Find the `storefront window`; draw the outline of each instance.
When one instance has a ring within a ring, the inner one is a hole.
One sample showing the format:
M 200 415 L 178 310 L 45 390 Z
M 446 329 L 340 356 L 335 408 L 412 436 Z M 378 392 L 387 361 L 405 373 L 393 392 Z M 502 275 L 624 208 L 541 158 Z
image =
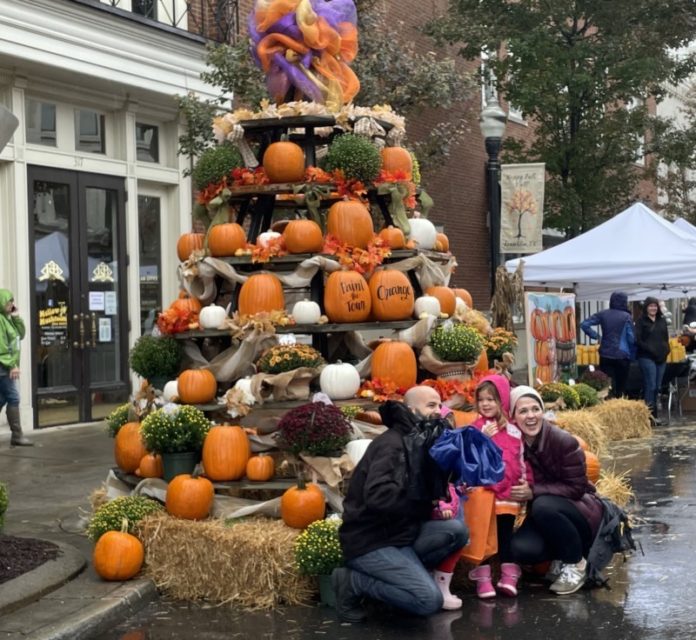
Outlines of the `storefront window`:
M 56 138 L 56 105 L 39 101 L 37 100 L 27 99 L 25 112 L 26 120 L 26 137 L 27 143 L 37 144 L 55 147 L 57 143 Z
M 80 151 L 105 154 L 105 116 L 90 110 L 77 109 L 75 112 L 75 150 Z
M 151 333 L 158 314 L 162 307 L 161 266 L 161 235 L 160 198 L 152 196 L 140 195 L 138 199 L 139 224 L 140 292 L 141 335 Z
M 136 139 L 137 161 L 159 163 L 159 128 L 154 125 L 140 123 L 136 123 Z

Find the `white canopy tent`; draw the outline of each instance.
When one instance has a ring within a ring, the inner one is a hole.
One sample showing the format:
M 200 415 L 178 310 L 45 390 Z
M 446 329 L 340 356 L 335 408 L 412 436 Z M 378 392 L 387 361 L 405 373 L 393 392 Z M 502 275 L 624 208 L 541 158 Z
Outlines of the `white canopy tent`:
M 696 235 L 665 220 L 641 203 L 637 203 L 602 224 L 577 237 L 549 249 L 527 257 L 506 261 L 505 266 L 509 272 L 515 272 L 520 261 L 524 261 L 523 276 L 525 286 L 537 286 L 574 290 L 578 300 L 606 300 L 615 289 L 625 291 L 631 299 L 641 299 L 650 294 L 663 299 L 696 294 Z
M 681 231 L 693 235 L 696 239 L 696 226 L 695 226 L 686 220 L 682 218 L 678 218 L 673 222 L 673 226 L 677 228 Z

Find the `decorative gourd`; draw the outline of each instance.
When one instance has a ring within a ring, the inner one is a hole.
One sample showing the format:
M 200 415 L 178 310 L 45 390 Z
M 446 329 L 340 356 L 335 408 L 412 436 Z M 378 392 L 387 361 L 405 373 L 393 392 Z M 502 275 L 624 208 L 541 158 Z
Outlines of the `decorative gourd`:
M 399 387 L 408 389 L 416 384 L 417 374 L 417 364 L 415 354 L 411 346 L 404 342 L 396 341 L 388 341 L 378 345 L 372 354 L 371 379 L 390 380 Z
M 281 281 L 273 274 L 260 273 L 251 275 L 241 287 L 238 302 L 238 310 L 240 315 L 254 315 L 261 312 L 283 311 L 285 307 L 284 293 Z
M 264 153 L 262 162 L 266 175 L 271 183 L 301 182 L 304 178 L 305 172 L 305 158 L 304 153 L 301 147 L 295 143 L 287 141 L 282 141 L 270 144 Z
M 199 314 L 199 323 L 202 329 L 217 329 L 221 327 L 227 317 L 227 313 L 224 307 L 212 304 L 202 308 Z
M 287 526 L 298 529 L 303 529 L 313 522 L 324 518 L 326 506 L 324 495 L 318 485 L 311 483 L 306 483 L 300 475 L 296 486 L 285 491 L 281 498 L 280 510 L 282 519 Z
M 382 170 L 393 173 L 399 171 L 406 173 L 406 180 L 412 180 L 412 175 L 413 163 L 411 155 L 407 150 L 402 147 L 385 147 L 380 152 L 382 160 Z
M 353 323 L 366 321 L 369 316 L 372 307 L 370 291 L 367 283 L 362 275 L 354 271 L 335 271 L 329 275 L 325 284 L 324 299 L 324 310 L 330 321 L 337 323 Z
M 418 249 L 429 250 L 433 249 L 437 238 L 437 231 L 432 222 L 424 218 L 413 218 L 409 219 L 410 229 L 409 239 L 415 242 Z
M 184 371 L 178 376 L 177 383 L 180 402 L 187 404 L 206 404 L 214 399 L 217 391 L 217 382 L 212 372 L 206 369 L 189 369 Z
M 361 203 L 355 200 L 346 200 L 334 203 L 329 210 L 327 221 L 327 233 L 336 237 L 339 241 L 358 248 L 365 249 L 372 239 L 374 234 L 374 230 L 372 218 L 367 208 Z
M 419 317 L 424 314 L 426 314 L 430 316 L 439 317 L 441 310 L 440 301 L 436 296 L 425 295 L 415 299 L 414 312 L 415 317 Z
M 202 307 L 202 306 L 199 300 L 184 293 L 170 305 L 170 308 L 186 313 L 199 313 Z
M 361 383 L 360 376 L 356 368 L 352 364 L 346 363 L 339 363 L 326 365 L 320 375 L 320 390 L 333 400 L 343 400 L 352 398 L 357 394 Z
M 239 480 L 244 476 L 248 460 L 251 454 L 249 441 L 246 432 L 239 426 L 224 426 L 218 425 L 211 428 L 205 438 L 202 451 L 202 461 L 206 476 L 215 481 L 222 481 Z
M 201 233 L 185 233 L 180 236 L 177 242 L 177 255 L 180 261 L 182 262 L 188 259 L 193 251 L 203 249 L 205 235 Z
M 283 234 L 286 248 L 290 254 L 311 253 L 321 252 L 325 240 L 320 226 L 312 220 L 291 220 L 284 229 Z
M 208 249 L 211 255 L 215 257 L 220 257 L 233 256 L 238 249 L 243 249 L 246 245 L 246 235 L 243 228 L 238 223 L 221 223 L 211 227 L 208 232 Z
M 134 577 L 141 569 L 144 559 L 144 549 L 142 543 L 134 536 L 124 531 L 107 531 L 98 539 L 93 552 L 93 562 L 96 573 L 103 579 L 109 581 L 123 581 Z
M 598 458 L 595 454 L 588 450 L 584 450 L 587 473 L 588 480 L 594 484 L 599 480 L 600 476 L 601 466 Z
M 162 457 L 158 454 L 147 453 L 141 460 L 138 468 L 135 473 L 137 476 L 145 478 L 161 478 L 163 474 Z
M 449 239 L 444 233 L 438 232 L 436 235 L 436 241 L 434 247 L 435 250 L 439 252 L 449 252 Z
M 385 228 L 380 231 L 379 236 L 387 245 L 389 248 L 398 250 L 404 248 L 406 243 L 405 237 L 403 232 L 399 227 L 390 226 Z
M 463 300 L 470 309 L 474 308 L 473 304 L 473 300 L 471 295 L 468 290 L 461 288 L 453 288 L 453 291 L 456 297 Z
M 395 321 L 410 318 L 414 309 L 414 291 L 408 277 L 402 272 L 395 269 L 379 269 L 370 277 L 369 286 L 371 297 L 373 317 L 379 321 Z
M 441 311 L 449 316 L 454 314 L 456 307 L 456 297 L 453 291 L 449 287 L 443 286 L 435 286 L 427 288 L 426 295 L 435 296 L 440 302 Z
M 167 513 L 176 517 L 192 520 L 200 520 L 208 517 L 212 508 L 214 497 L 214 486 L 208 479 L 188 474 L 182 474 L 172 478 L 167 487 L 165 506 Z
M 276 231 L 269 230 L 262 233 L 257 236 L 256 243 L 259 246 L 264 248 L 268 247 L 271 241 L 281 237 L 282 234 Z
M 140 423 L 136 422 L 128 422 L 121 426 L 115 438 L 114 447 L 114 454 L 116 463 L 119 468 L 128 473 L 133 473 L 138 468 L 140 461 L 147 453 L 147 451 L 141 437 L 140 430 Z
M 321 317 L 321 307 L 315 302 L 307 299 L 296 302 L 292 310 L 292 315 L 297 324 L 317 324 Z
M 179 399 L 178 382 L 177 380 L 169 380 L 165 385 L 162 392 L 163 397 L 166 402 L 175 402 Z
M 246 476 L 248 480 L 262 482 L 267 481 L 273 478 L 275 470 L 275 463 L 273 457 L 268 455 L 261 454 L 250 457 L 246 466 Z

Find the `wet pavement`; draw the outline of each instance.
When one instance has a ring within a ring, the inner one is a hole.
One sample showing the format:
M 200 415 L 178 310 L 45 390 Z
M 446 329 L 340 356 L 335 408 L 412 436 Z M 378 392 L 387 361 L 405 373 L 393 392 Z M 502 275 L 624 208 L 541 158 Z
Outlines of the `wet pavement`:
M 338 623 L 332 610 L 323 606 L 290 607 L 271 612 L 243 613 L 225 605 L 216 607 L 160 600 L 155 601 L 108 634 L 99 635 L 100 640 L 166 640 L 271 639 L 303 640 L 308 638 L 402 640 L 410 638 L 444 640 L 451 638 L 517 640 L 547 638 L 569 638 L 625 640 L 691 640 L 696 638 L 696 572 L 691 570 L 696 535 L 696 464 L 696 426 L 691 415 L 691 422 L 658 428 L 653 439 L 628 441 L 612 447 L 613 458 L 604 461 L 617 472 L 628 471 L 637 498 L 631 509 L 636 521 L 635 536 L 643 548 L 624 563 L 619 555 L 609 573 L 612 590 L 596 589 L 562 597 L 551 594 L 543 584 L 524 583 L 517 599 L 498 598 L 493 602 L 479 602 L 471 591 L 463 593 L 464 605 L 461 611 L 441 613 L 428 619 L 421 619 L 373 607 L 368 623 L 361 625 L 345 625 Z

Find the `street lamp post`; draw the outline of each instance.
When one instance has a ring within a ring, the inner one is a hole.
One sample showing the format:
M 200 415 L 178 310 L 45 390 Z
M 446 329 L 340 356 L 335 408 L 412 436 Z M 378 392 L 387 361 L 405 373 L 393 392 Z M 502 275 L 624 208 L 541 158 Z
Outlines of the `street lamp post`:
M 486 103 L 481 112 L 479 122 L 482 135 L 485 141 L 485 146 L 488 157 L 486 168 L 490 238 L 491 286 L 491 295 L 495 290 L 495 278 L 500 255 L 500 230 L 501 224 L 500 175 L 501 167 L 499 159 L 499 153 L 507 119 L 507 115 L 499 105 L 497 93 L 489 81 L 485 90 Z

